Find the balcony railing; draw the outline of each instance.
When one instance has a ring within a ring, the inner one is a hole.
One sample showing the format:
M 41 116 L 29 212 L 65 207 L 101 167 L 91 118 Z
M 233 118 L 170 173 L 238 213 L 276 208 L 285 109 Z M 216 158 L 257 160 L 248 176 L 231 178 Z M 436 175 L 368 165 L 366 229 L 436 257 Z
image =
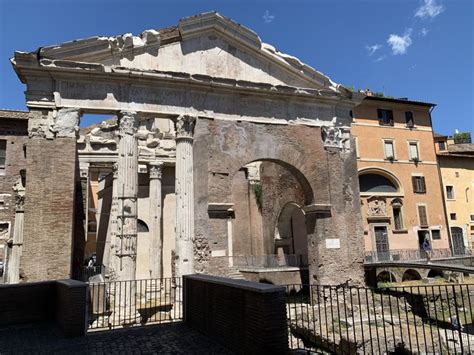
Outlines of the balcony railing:
M 380 262 L 395 261 L 427 261 L 427 254 L 425 251 L 412 249 L 414 250 L 393 250 L 385 252 L 370 251 L 365 253 L 365 262 L 368 263 Z M 468 256 L 472 255 L 471 251 L 467 249 L 463 249 L 462 252 L 458 250 L 454 252 L 449 249 L 433 249 L 430 253 L 430 259 L 432 260 L 456 257 Z
M 306 255 L 296 254 L 290 254 L 278 255 L 272 254 L 270 255 L 265 255 L 233 256 L 232 258 L 233 266 L 239 268 L 257 269 L 262 268 L 272 268 L 295 267 L 306 267 L 308 264 L 308 260 Z

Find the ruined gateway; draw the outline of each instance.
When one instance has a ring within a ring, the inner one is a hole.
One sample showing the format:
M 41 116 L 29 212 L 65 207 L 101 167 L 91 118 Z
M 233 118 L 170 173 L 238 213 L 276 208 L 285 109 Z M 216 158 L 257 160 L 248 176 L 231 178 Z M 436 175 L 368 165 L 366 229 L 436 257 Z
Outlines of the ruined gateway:
M 108 267 L 111 279 L 156 278 L 200 272 L 221 275 L 234 274 L 242 257 L 267 258 L 290 255 L 307 260 L 310 282 L 323 284 L 360 283 L 363 279 L 363 234 L 354 144 L 350 134 L 351 110 L 364 96 L 350 91 L 309 66 L 263 42 L 254 32 L 217 13 L 205 13 L 180 20 L 178 26 L 157 30 L 146 30 L 140 36 L 95 37 L 42 48 L 35 52 L 16 52 L 12 61 L 15 71 L 26 86 L 26 102 L 30 111 L 24 213 L 23 246 L 20 264 L 26 281 L 70 278 L 75 261 L 84 257 L 89 202 L 84 206 L 93 169 L 109 172 L 96 180 L 98 198 L 96 202 L 97 229 L 94 250 L 99 261 Z M 93 113 L 117 118 L 78 132 L 81 115 Z M 140 227 L 147 232 L 146 241 L 140 241 Z

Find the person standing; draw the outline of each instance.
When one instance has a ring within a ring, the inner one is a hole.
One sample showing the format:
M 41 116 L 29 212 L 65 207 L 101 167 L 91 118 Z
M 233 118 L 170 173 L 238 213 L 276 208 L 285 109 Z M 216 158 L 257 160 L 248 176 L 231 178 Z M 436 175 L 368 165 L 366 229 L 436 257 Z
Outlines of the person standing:
M 425 238 L 422 246 L 423 250 L 424 251 L 426 255 L 427 263 L 431 263 L 431 251 L 432 249 L 430 241 L 428 237 L 429 236 L 425 236 Z

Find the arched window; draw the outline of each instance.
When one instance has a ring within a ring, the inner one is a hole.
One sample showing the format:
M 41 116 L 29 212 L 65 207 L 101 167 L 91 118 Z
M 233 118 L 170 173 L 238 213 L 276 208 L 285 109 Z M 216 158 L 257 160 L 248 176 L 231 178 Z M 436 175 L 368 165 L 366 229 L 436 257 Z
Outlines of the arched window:
M 139 219 L 137 221 L 137 231 L 138 233 L 149 232 L 149 229 L 146 223 Z
M 361 193 L 393 193 L 398 191 L 397 187 L 393 182 L 384 176 L 377 174 L 371 173 L 367 173 L 369 174 L 364 174 L 359 176 L 359 180 L 360 190 Z

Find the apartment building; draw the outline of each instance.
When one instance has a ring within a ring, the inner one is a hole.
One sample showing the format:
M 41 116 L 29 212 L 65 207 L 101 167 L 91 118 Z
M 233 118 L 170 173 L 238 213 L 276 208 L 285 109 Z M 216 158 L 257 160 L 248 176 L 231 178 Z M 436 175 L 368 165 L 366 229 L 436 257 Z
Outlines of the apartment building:
M 435 147 L 442 178 L 444 196 L 449 229 L 451 235 L 453 250 L 454 254 L 464 254 L 467 249 L 472 250 L 474 243 L 474 146 L 472 143 L 470 133 L 464 133 L 462 134 L 456 134 L 451 137 L 435 134 Z
M 434 145 L 431 118 L 431 112 L 435 105 L 431 103 L 375 96 L 369 92 L 367 98 L 353 110 L 352 132 L 356 140 L 356 145 L 366 254 L 366 260 L 392 260 L 417 259 L 425 257 L 423 247 L 425 239 L 429 241 L 433 250 L 432 256 L 451 255 L 451 247 L 444 208 L 440 177 Z

